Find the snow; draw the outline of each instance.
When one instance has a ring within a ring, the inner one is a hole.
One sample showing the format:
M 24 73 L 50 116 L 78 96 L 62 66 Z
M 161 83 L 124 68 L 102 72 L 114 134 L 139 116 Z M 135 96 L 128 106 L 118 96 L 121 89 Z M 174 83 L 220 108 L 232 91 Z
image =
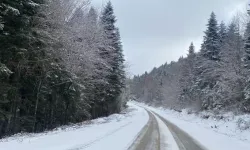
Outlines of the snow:
M 0 63 L 0 75 L 4 74 L 5 75 L 9 75 L 13 73 L 13 72 L 6 67 L 6 65 Z
M 13 15 L 20 15 L 20 11 L 17 9 L 8 5 L 7 4 L 7 9 L 13 13 L 15 14 Z
M 173 136 L 170 131 L 166 125 L 159 117 L 154 114 L 154 116 L 155 116 L 159 126 L 160 138 L 161 142 L 160 149 L 163 150 L 179 150 L 179 148 Z
M 0 30 L 3 30 L 4 28 L 4 26 L 3 21 L 2 23 L 0 19 Z
M 115 150 L 127 150 L 137 137 L 139 133 L 149 119 L 146 110 L 136 105 L 141 105 L 149 110 L 158 114 L 173 123 L 186 132 L 201 144 L 209 150 L 250 150 L 250 131 L 249 127 L 250 117 L 249 115 L 234 116 L 229 113 L 223 115 L 223 118 L 210 117 L 206 120 L 204 116 L 210 116 L 212 115 L 206 112 L 198 114 L 189 114 L 189 111 L 185 110 L 180 113 L 175 111 L 161 108 L 156 108 L 133 102 L 129 102 L 126 111 L 121 114 L 117 114 L 74 125 L 61 127 L 49 132 L 38 134 L 22 134 L 3 139 L 0 142 L 0 149 L 7 150 L 32 150 L 79 150 L 83 149 L 88 150 L 98 150 L 102 149 Z M 155 115 L 159 126 L 161 143 L 161 148 L 165 149 L 168 148 L 174 150 L 178 150 L 177 144 L 167 126 Z
M 113 150 L 120 150 L 127 149 L 134 141 L 141 130 L 147 122 L 149 118 L 147 113 L 144 109 L 137 106 L 133 104 L 129 103 L 126 113 L 112 115 L 108 117 L 102 118 L 97 119 L 89 122 L 85 122 L 79 125 L 75 125 L 66 127 L 62 127 L 58 128 L 54 131 L 49 132 L 40 134 L 36 134 L 18 135 L 8 138 L 4 139 L 0 141 L 0 150 L 16 150 L 18 147 L 18 150 L 79 150 L 83 149 L 88 150 L 98 150 L 102 149 Z
M 240 127 L 247 128 L 245 127 L 250 121 L 250 115 L 235 116 L 229 113 L 223 115 L 223 120 L 215 117 L 211 117 L 207 119 L 203 116 L 211 116 L 211 114 L 205 112 L 198 114 L 188 114 L 188 111 L 176 112 L 177 111 L 161 108 L 156 108 L 139 103 L 135 102 L 133 103 L 143 106 L 165 118 L 186 132 L 190 135 L 202 145 L 209 150 L 250 150 L 250 129 L 244 130 L 240 129 Z M 246 121 L 242 121 L 248 123 L 239 123 L 241 119 Z
M 35 7 L 39 6 L 39 4 L 32 1 L 28 2 L 29 5 L 33 7 Z

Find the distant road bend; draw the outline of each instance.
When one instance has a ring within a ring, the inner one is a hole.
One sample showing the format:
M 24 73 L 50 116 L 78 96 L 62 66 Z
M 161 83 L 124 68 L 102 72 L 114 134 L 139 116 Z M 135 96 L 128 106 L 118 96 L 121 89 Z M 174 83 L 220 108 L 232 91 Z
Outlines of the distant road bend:
M 208 150 L 205 148 L 195 140 L 188 134 L 175 125 L 170 122 L 154 112 L 144 109 L 148 112 L 149 116 L 149 120 L 148 122 L 141 131 L 137 137 L 137 138 L 134 143 L 130 146 L 129 150 Z M 172 135 L 174 142 L 170 142 L 168 141 Z M 163 137 L 162 134 L 166 134 L 166 137 Z M 162 125 L 166 127 L 164 128 L 158 126 L 163 126 Z M 163 122 L 160 125 L 159 122 Z M 174 146 L 176 143 L 176 147 Z

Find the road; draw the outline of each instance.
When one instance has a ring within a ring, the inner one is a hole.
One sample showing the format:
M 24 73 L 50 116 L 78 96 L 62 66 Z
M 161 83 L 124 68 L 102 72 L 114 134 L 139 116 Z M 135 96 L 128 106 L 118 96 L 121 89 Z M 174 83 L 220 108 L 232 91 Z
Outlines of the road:
M 153 112 L 146 109 L 148 113 L 150 118 L 148 122 L 142 130 L 135 141 L 129 149 L 130 150 L 206 150 L 206 148 L 205 148 L 189 135 L 184 131 L 164 118 Z M 174 143 L 168 141 L 170 136 L 172 136 L 177 146 L 175 147 L 174 148 Z M 162 121 L 165 128 L 161 127 L 159 129 L 159 126 L 163 126 L 159 124 L 159 120 L 161 123 Z M 163 135 L 165 131 L 166 133 L 166 138 L 162 137 L 162 133 Z
M 137 138 L 130 148 L 128 149 L 131 150 L 160 150 L 160 138 L 159 127 L 157 121 L 155 117 L 151 112 L 147 111 L 149 116 L 149 120 L 148 122 L 139 134 Z

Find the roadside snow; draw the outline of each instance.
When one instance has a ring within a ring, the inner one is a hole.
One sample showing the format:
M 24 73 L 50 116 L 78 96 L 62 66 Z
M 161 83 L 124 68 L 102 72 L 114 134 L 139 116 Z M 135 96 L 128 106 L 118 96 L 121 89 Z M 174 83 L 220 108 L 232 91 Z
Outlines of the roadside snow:
M 141 103 L 133 102 L 134 103 L 142 106 L 156 113 L 165 118 L 186 132 L 190 135 L 200 143 L 210 150 L 250 150 L 250 129 L 244 130 L 240 129 L 241 126 L 245 127 L 245 123 L 239 125 L 239 120 L 243 119 L 244 120 L 248 121 L 250 117 L 249 115 L 235 116 L 231 114 L 223 115 L 223 118 L 215 118 L 213 117 L 205 119 L 208 114 L 204 112 L 198 115 L 194 114 L 188 114 L 188 111 L 182 111 L 182 113 L 172 110 L 161 108 L 157 108 L 151 107 Z
M 8 138 L 0 140 L 0 149 L 3 150 L 67 150 L 98 150 L 102 149 L 113 150 L 124 150 L 128 148 L 133 142 L 137 135 L 148 121 L 148 114 L 144 109 L 137 106 L 133 104 L 129 103 L 129 107 L 126 114 L 118 114 L 112 115 L 108 117 L 98 119 L 78 125 L 74 125 L 66 127 L 62 127 L 50 132 L 39 134 L 18 135 Z

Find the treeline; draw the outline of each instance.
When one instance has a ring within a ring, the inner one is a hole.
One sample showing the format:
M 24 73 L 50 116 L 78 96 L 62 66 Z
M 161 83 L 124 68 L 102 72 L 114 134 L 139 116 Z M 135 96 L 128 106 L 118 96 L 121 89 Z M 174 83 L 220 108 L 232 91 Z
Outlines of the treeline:
M 205 32 L 204 39 L 199 52 L 195 53 L 195 48 L 192 42 L 189 48 L 187 57 L 182 57 L 176 62 L 166 63 L 158 68 L 154 68 L 150 73 L 146 73 L 140 76 L 134 76 L 131 86 L 132 92 L 136 99 L 147 103 L 178 109 L 188 108 L 196 111 L 209 110 L 216 112 L 219 110 L 229 111 L 250 113 L 250 32 L 250 22 L 248 22 L 244 34 L 241 33 L 240 24 L 241 26 L 240 20 L 236 18 L 228 25 L 223 24 L 225 23 L 217 24 L 216 16 L 213 12 L 208 21 L 207 28 Z
M 61 125 L 80 122 L 85 120 L 108 115 L 119 112 L 125 104 L 124 97 L 125 78 L 124 65 L 124 59 L 119 30 L 115 25 L 116 19 L 113 8 L 109 1 L 100 14 L 85 0 L 81 1 L 67 0 L 2 0 L 0 3 L 0 137 L 20 132 L 38 132 L 54 128 Z

